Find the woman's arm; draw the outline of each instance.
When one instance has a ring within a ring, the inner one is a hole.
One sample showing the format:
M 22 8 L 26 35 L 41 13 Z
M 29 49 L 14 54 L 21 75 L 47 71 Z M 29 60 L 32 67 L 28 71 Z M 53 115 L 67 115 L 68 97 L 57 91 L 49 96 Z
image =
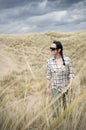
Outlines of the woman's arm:
M 52 75 L 51 68 L 48 60 L 47 65 L 47 75 L 46 76 L 47 80 L 46 93 L 46 94 L 50 95 L 50 88 Z
M 69 83 L 67 87 L 67 90 L 71 89 L 71 85 L 73 80 L 73 78 L 70 78 L 69 81 Z
M 73 69 L 73 65 L 71 59 L 69 57 L 68 62 L 68 73 L 69 83 L 67 87 L 66 88 L 63 93 L 69 91 L 67 90 L 71 89 L 71 85 L 75 76 Z
M 73 65 L 71 59 L 69 59 L 69 66 L 68 67 L 69 71 L 68 69 L 69 73 L 69 83 L 67 87 L 67 92 L 70 88 L 71 90 L 71 85 L 74 78 L 75 77 L 73 69 Z
M 47 78 L 47 82 L 46 93 L 48 95 L 50 95 L 51 92 L 50 89 L 51 80 L 48 80 Z

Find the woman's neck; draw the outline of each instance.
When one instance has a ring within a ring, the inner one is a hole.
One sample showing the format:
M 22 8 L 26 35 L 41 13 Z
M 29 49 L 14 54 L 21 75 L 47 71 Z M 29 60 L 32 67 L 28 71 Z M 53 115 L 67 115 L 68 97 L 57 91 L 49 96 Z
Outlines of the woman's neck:
M 55 59 L 57 59 L 57 60 L 61 58 L 61 56 L 62 55 L 59 54 L 55 55 Z
M 60 54 L 59 54 L 55 56 L 56 62 L 57 65 L 60 66 L 62 65 L 62 58 Z

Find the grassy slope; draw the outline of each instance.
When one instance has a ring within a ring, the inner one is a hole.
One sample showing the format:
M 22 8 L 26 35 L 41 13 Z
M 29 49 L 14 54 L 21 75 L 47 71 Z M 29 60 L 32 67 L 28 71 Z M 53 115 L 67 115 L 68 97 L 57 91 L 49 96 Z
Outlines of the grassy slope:
M 80 85 L 80 91 L 82 95 L 86 91 L 85 86 L 86 88 L 86 62 L 85 64 L 86 58 L 86 32 L 84 31 L 85 32 L 71 33 L 63 33 L 51 32 L 43 34 L 38 34 L 16 35 L 0 35 L 0 89 L 0 126 L 1 130 L 19 130 L 19 129 L 28 127 L 28 122 L 32 125 L 30 129 L 38 129 L 42 130 L 43 129 L 45 130 L 49 128 L 50 129 L 54 129 L 52 128 L 57 126 L 56 125 L 55 120 L 52 125 L 53 126 L 50 126 L 43 120 L 48 118 L 43 115 L 39 116 L 39 118 L 36 118 L 36 124 L 32 123 L 31 122 L 36 116 L 39 111 L 44 108 L 45 100 L 42 94 L 41 93 L 46 86 L 46 61 L 50 56 L 49 47 L 53 40 L 60 40 L 62 43 L 64 47 L 64 54 L 70 56 L 73 62 L 76 75 L 77 75 L 78 79 L 76 77 L 76 80 L 74 84 L 75 88 L 79 89 L 78 85 Z M 66 128 L 64 129 L 78 130 L 85 129 L 86 116 L 85 103 L 84 98 L 75 108 L 73 107 L 72 109 L 73 117 L 71 125 L 66 125 L 66 121 L 70 123 L 70 112 L 68 115 L 60 126 L 59 129 L 63 130 L 64 126 Z M 79 96 L 79 101 L 82 97 L 83 96 Z M 46 128 L 47 124 L 50 127 Z M 40 125 L 38 127 L 37 123 L 38 125 L 40 121 Z M 77 110 L 78 110 L 77 114 L 75 114 Z M 76 124 L 75 126 L 74 122 L 75 120 Z M 80 80 L 80 84 L 76 84 L 79 83 Z M 78 94 L 78 90 L 76 90 L 77 92 Z M 80 128 L 77 127 L 80 126 Z M 77 119 L 78 116 L 78 121 Z

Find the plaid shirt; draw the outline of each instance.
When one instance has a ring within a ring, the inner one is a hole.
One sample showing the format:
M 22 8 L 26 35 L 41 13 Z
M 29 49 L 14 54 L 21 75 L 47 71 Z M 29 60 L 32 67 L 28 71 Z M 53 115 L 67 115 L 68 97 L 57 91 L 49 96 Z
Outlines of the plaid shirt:
M 64 57 L 65 65 L 61 64 L 63 65 L 59 66 L 56 64 L 56 61 L 54 57 L 55 56 L 51 57 L 52 58 L 48 59 L 47 64 L 47 79 L 51 80 L 51 88 L 55 88 L 59 90 L 58 91 L 62 92 L 65 88 L 65 86 L 66 88 L 69 82 L 69 79 L 74 77 L 73 66 L 70 58 L 65 56 Z

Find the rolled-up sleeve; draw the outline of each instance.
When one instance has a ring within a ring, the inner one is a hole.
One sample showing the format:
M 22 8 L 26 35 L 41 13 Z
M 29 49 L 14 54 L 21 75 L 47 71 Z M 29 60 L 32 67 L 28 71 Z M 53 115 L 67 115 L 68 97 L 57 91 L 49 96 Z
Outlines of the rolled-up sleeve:
M 69 78 L 74 78 L 75 76 L 73 68 L 73 64 L 70 58 L 69 60 L 68 70 L 69 72 Z
M 52 77 L 52 74 L 49 61 L 47 61 L 47 73 L 46 77 L 49 81 Z

